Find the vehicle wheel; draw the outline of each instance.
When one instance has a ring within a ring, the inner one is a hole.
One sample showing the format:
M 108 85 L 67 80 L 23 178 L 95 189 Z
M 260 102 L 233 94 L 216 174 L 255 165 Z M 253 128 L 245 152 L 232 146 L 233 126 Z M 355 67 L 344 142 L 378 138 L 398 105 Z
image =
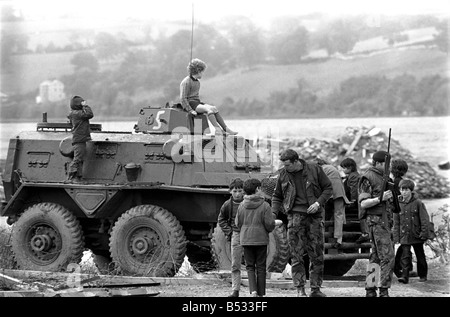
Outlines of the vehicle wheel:
M 289 259 L 289 249 L 286 230 L 284 226 L 278 226 L 269 235 L 269 241 L 267 257 L 267 271 L 272 272 L 283 272 Z M 231 245 L 218 224 L 214 231 L 211 243 L 212 253 L 217 264 L 218 269 L 223 270 L 231 270 Z M 245 270 L 245 264 L 242 265 L 242 270 Z
M 186 253 L 186 248 L 187 242 L 184 231 L 178 220 L 168 211 L 160 207 L 151 205 L 143 205 L 134 207 L 124 213 L 115 223 L 111 232 L 110 243 L 110 252 L 114 263 L 124 273 L 129 275 L 169 277 L 174 276 L 182 264 Z
M 84 249 L 84 243 L 82 230 L 78 221 L 74 215 L 64 207 L 60 205 L 52 203 L 40 203 L 34 205 L 26 210 L 20 217 L 13 227 L 12 240 L 12 246 L 15 258 L 19 267 L 22 269 L 42 271 L 57 271 L 66 270 L 68 263 L 80 263 Z

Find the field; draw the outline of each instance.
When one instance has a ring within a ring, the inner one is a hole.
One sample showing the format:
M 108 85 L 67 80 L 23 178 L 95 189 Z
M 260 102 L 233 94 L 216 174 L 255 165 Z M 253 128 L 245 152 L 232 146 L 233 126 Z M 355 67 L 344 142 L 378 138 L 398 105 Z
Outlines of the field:
M 437 74 L 447 77 L 447 59 L 446 54 L 437 50 L 402 50 L 383 53 L 368 57 L 360 57 L 349 60 L 332 59 L 322 62 L 294 65 L 277 66 L 273 65 L 258 66 L 253 70 L 246 70 L 240 69 L 221 76 L 210 78 L 205 74 L 202 84 L 202 95 L 204 99 L 214 103 L 221 102 L 223 97 L 233 91 L 233 99 L 237 100 L 247 98 L 248 100 L 257 99 L 261 100 L 267 98 L 272 91 L 286 91 L 290 88 L 296 88 L 298 80 L 304 79 L 311 90 L 319 93 L 326 93 L 337 87 L 341 81 L 353 76 L 361 76 L 368 75 L 392 77 L 407 73 L 419 77 Z
M 341 82 L 353 76 L 361 76 L 368 75 L 392 77 L 407 73 L 419 78 L 429 75 L 436 75 L 447 76 L 447 58 L 446 54 L 436 49 L 411 49 L 386 52 L 367 57 L 357 57 L 345 60 L 339 59 L 331 59 L 321 62 L 315 62 L 293 65 L 258 65 L 251 69 L 242 68 L 234 70 L 226 74 L 210 77 L 206 71 L 202 84 L 202 98 L 212 103 L 219 103 L 232 92 L 233 99 L 261 100 L 267 98 L 274 91 L 286 91 L 291 88 L 296 88 L 299 80 L 303 79 L 306 83 L 307 88 L 319 94 L 325 94 L 338 87 Z M 70 62 L 75 52 L 66 53 L 38 54 L 15 56 L 12 61 L 12 67 L 14 73 L 1 73 L 2 92 L 6 93 L 17 90 L 23 93 L 36 90 L 41 82 L 47 79 L 58 78 L 73 72 L 73 68 Z M 149 89 L 134 96 L 135 100 L 149 99 L 160 92 Z M 116 63 L 102 63 L 101 67 L 105 69 L 116 66 Z

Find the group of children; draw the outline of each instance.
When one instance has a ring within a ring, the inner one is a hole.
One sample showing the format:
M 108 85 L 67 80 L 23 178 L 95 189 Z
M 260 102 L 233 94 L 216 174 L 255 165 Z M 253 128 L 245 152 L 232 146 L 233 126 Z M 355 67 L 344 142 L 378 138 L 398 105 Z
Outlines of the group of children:
M 236 178 L 230 182 L 229 189 L 232 197 L 222 205 L 218 218 L 218 223 L 224 233 L 231 242 L 231 254 L 232 262 L 231 269 L 232 291 L 230 297 L 238 297 L 241 283 L 241 267 L 242 253 L 244 256 L 249 284 L 250 294 L 255 297 L 261 297 L 265 295 L 266 283 L 266 272 L 267 246 L 269 243 L 269 233 L 273 231 L 276 225 L 281 225 L 282 221 L 275 218 L 267 201 L 267 194 L 261 190 L 261 181 L 255 178 L 251 178 L 244 181 L 240 178 Z
M 223 232 L 231 243 L 231 270 L 232 292 L 228 297 L 239 297 L 241 281 L 241 272 L 242 254 L 244 258 L 248 277 L 250 295 L 257 297 L 264 296 L 266 287 L 266 269 L 267 247 L 269 243 L 269 233 L 273 231 L 275 226 L 283 224 L 281 220 L 275 219 L 270 207 L 270 200 L 273 189 L 265 190 L 261 183 L 267 183 L 268 178 L 261 181 L 253 178 L 245 180 L 238 178 L 231 181 L 229 188 L 231 195 L 230 199 L 225 202 L 219 212 L 218 223 Z M 417 196 L 414 191 L 415 184 L 411 179 L 402 179 L 408 169 L 407 163 L 400 159 L 391 161 L 391 171 L 394 182 L 394 194 L 399 196 L 400 211 L 393 214 L 391 222 L 394 242 L 401 244 L 397 249 L 394 272 L 401 283 L 407 284 L 413 273 L 411 246 L 413 248 L 417 259 L 417 272 L 422 282 L 427 280 L 428 269 L 423 246 L 428 237 L 428 227 L 429 217 L 425 205 Z M 343 183 L 347 199 L 345 207 L 358 209 L 358 185 L 360 178 L 356 162 L 351 158 L 345 158 L 339 163 L 345 176 Z M 360 219 L 361 235 L 356 242 L 360 243 L 370 241 L 369 232 L 365 219 Z

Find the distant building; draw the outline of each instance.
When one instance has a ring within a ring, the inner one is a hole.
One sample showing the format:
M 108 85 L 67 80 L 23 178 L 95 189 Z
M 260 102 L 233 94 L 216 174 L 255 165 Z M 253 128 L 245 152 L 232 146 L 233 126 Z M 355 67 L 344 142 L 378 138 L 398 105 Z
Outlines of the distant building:
M 302 57 L 302 60 L 305 61 L 324 60 L 330 57 L 326 49 L 319 49 L 318 50 L 314 50 L 310 52 L 306 56 Z
M 4 94 L 5 93 L 0 92 L 0 102 L 6 102 L 8 99 L 8 95 Z
M 66 96 L 64 92 L 64 85 L 61 81 L 57 80 L 46 80 L 39 85 L 39 95 L 36 99 L 38 103 L 41 102 L 41 103 L 52 102 L 57 102 L 62 100 L 66 98 Z

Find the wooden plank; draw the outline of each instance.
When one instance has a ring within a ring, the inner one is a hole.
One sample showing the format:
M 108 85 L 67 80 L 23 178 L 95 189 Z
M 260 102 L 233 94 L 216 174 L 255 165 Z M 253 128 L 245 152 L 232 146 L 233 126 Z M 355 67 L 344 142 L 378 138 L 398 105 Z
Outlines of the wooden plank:
M 157 283 L 164 285 L 191 285 L 214 284 L 227 283 L 218 277 L 214 273 L 210 273 L 210 275 L 206 277 L 146 277 L 124 276 L 102 275 L 98 275 L 99 279 L 96 281 L 88 283 L 89 285 L 102 287 L 106 284 L 111 286 L 116 285 L 126 285 L 133 286 L 133 284 L 147 284 L 151 285 Z M 70 276 L 73 280 L 73 274 L 77 274 L 81 280 L 91 278 L 95 275 L 89 274 L 83 274 L 59 272 L 52 272 L 30 271 L 5 269 L 1 271 L 6 275 L 24 280 L 28 279 L 39 280 L 48 280 L 50 279 L 55 280 L 60 283 L 65 283 Z
M 355 253 L 347 254 L 343 253 L 341 254 L 337 254 L 333 255 L 327 254 L 324 255 L 324 260 L 342 260 L 365 259 L 369 259 L 370 254 L 368 253 Z
M 160 292 L 156 292 L 152 289 L 147 287 L 138 287 L 140 288 L 119 289 L 113 289 L 109 290 L 110 295 L 114 297 L 142 297 L 142 296 L 146 297 L 151 296 L 155 296 L 159 295 Z
M 71 292 L 63 293 L 59 294 L 59 297 L 109 297 L 110 295 L 108 291 L 104 290 L 90 291 L 85 290 L 81 291 Z
M 32 286 L 28 283 L 23 282 L 23 281 L 5 274 L 0 273 L 0 279 L 5 285 L 5 286 L 13 288 L 15 290 L 29 290 L 38 291 L 38 289 L 37 288 Z
M 116 283 L 112 284 L 108 284 L 103 282 L 99 283 L 96 284 L 101 284 L 102 288 L 124 288 L 132 286 L 135 287 L 146 287 L 159 286 L 162 284 L 160 283 L 140 283 L 124 284 L 120 284 Z M 93 282 L 92 284 L 85 286 L 85 289 L 89 288 L 89 289 L 96 286 Z
M 42 292 L 36 291 L 0 291 L 0 298 L 3 297 L 44 297 L 44 295 Z
M 345 154 L 345 156 L 349 156 L 359 141 L 363 134 L 363 129 L 361 129 L 357 134 L 355 137 L 355 138 L 347 150 Z

